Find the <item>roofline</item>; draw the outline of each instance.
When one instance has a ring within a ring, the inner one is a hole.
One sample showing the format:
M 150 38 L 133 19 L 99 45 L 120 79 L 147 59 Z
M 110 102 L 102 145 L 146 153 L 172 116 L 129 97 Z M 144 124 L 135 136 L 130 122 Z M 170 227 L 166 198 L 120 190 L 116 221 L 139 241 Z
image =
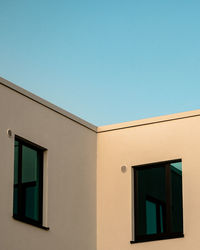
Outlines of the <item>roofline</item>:
M 197 110 L 178 113 L 167 115 L 160 116 L 156 117 L 139 120 L 132 121 L 128 122 L 121 123 L 109 125 L 101 126 L 97 128 L 97 133 L 100 133 L 125 129 L 142 126 L 160 123 L 172 121 L 189 118 L 200 116 L 200 109 Z
M 88 129 L 97 133 L 102 133 L 106 132 L 119 130 L 148 125 L 177 120 L 195 117 L 200 116 L 200 109 L 193 111 L 189 111 L 185 112 L 166 115 L 150 118 L 139 120 L 108 125 L 98 127 L 88 122 L 57 106 L 47 101 L 28 91 L 1 77 L 0 78 L 0 84 L 18 93 L 39 104 L 63 116 Z
M 0 78 L 0 84 L 18 93 L 47 108 L 69 119 L 77 123 L 82 126 L 87 128 L 95 132 L 97 132 L 97 127 L 94 125 L 80 118 L 53 104 L 47 101 L 28 91 L 20 87 L 5 79 L 1 77 Z

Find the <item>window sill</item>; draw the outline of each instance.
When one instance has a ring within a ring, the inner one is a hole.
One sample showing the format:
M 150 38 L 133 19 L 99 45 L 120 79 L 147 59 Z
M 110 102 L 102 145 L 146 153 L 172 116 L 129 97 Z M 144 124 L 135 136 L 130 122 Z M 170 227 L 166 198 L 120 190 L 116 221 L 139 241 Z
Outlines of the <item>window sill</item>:
M 21 218 L 15 215 L 13 215 L 13 219 L 14 219 L 21 222 L 34 226 L 44 230 L 48 231 L 51 229 L 48 227 L 43 226 L 36 222 L 25 218 Z
M 173 234 L 169 235 L 157 236 L 156 235 L 154 236 L 152 235 L 151 237 L 140 239 L 134 241 L 130 241 L 131 244 L 140 243 L 148 242 L 150 241 L 165 240 L 169 239 L 182 238 L 184 237 L 184 234 L 182 233 L 178 233 L 180 234 Z

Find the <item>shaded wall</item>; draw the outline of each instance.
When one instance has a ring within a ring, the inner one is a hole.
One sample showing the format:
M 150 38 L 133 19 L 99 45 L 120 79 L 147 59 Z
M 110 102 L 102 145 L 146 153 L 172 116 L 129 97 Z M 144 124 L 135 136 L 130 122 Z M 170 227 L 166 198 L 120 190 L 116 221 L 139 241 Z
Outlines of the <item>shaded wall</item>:
M 46 249 L 51 250 L 96 250 L 96 136 L 96 132 L 89 129 L 55 112 L 0 84 L 0 192 L 1 201 L 0 210 L 1 219 L 0 234 L 0 249 L 7 250 L 42 250 Z M 11 129 L 13 133 L 46 148 L 44 170 L 44 217 L 43 225 L 50 227 L 50 231 L 45 231 L 36 227 L 17 221 L 12 218 L 13 204 L 14 159 L 14 137 L 9 138 L 7 134 L 7 129 Z

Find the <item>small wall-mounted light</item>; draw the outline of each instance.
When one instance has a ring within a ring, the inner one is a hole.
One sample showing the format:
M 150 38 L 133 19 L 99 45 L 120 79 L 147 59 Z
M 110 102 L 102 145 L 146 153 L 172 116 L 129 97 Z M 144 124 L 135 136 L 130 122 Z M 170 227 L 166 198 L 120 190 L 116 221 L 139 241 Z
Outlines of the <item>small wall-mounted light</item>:
M 121 172 L 124 173 L 127 171 L 127 167 L 125 166 L 121 166 Z
M 10 129 L 8 129 L 7 132 L 8 137 L 12 137 L 13 133 L 12 135 L 12 130 Z

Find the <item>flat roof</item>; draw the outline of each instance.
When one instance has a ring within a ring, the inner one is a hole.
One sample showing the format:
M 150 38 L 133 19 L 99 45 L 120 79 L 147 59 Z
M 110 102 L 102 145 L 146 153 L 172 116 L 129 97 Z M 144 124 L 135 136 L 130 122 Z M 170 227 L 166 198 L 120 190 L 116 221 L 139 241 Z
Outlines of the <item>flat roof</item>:
M 159 123 L 166 122 L 183 119 L 190 118 L 198 116 L 200 116 L 200 109 L 197 110 L 178 113 L 167 115 L 160 116 L 156 117 L 138 120 L 116 124 L 107 125 L 105 126 L 101 126 L 97 128 L 97 132 L 100 133 L 105 132 L 112 131 L 134 127 L 149 125 Z
M 1 77 L 0 78 L 0 84 L 7 87 L 12 90 L 30 99 L 63 116 L 89 129 L 95 132 L 100 133 L 117 130 L 124 129 L 141 126 L 165 122 L 177 120 L 200 116 L 200 109 L 193 111 L 189 111 L 185 112 L 166 115 L 150 118 L 121 123 L 102 126 L 98 127 L 88 122 L 57 106 L 47 101 L 28 91 Z

